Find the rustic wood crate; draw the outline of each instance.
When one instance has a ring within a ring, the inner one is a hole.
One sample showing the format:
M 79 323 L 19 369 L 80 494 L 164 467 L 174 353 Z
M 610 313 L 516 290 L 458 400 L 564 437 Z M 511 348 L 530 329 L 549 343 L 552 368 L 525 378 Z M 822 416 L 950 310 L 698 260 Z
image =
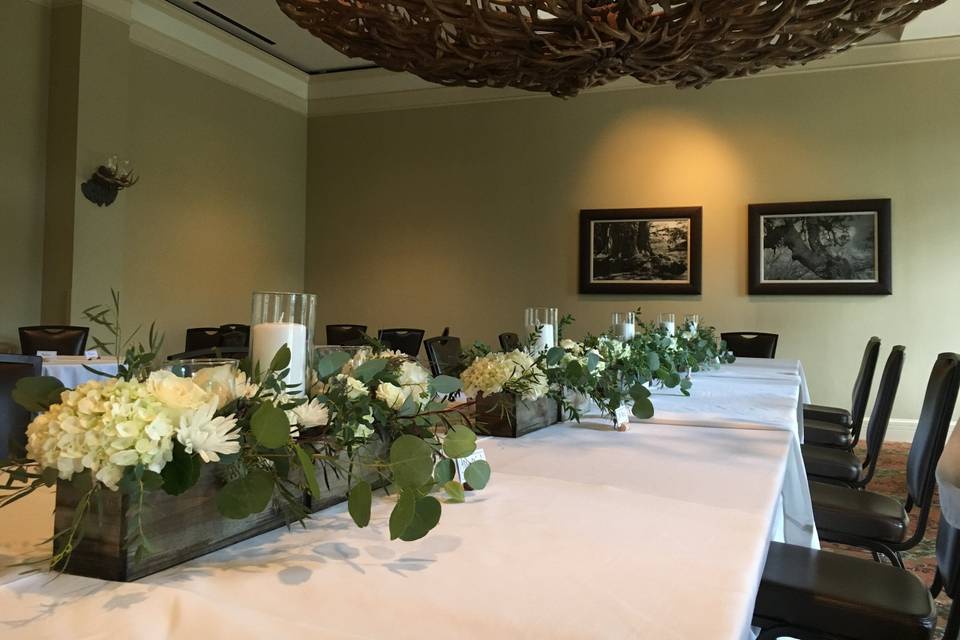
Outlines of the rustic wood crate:
M 516 438 L 557 423 L 559 419 L 559 411 L 557 402 L 551 398 L 545 397 L 535 401 L 525 401 L 510 393 L 500 393 L 478 398 L 476 406 L 476 422 L 479 433 L 500 437 Z
M 204 465 L 196 485 L 180 496 L 170 496 L 161 490 L 148 492 L 144 498 L 143 528 L 154 551 L 138 561 L 132 548 L 126 543 L 129 527 L 134 526 L 130 514 L 130 498 L 120 492 L 101 490 L 102 506 L 99 517 L 93 505 L 85 518 L 84 538 L 73 552 L 65 573 L 118 581 L 132 581 L 285 525 L 285 519 L 273 503 L 260 513 L 241 520 L 227 519 L 218 512 L 215 501 L 216 491 L 224 482 L 217 478 L 213 465 Z M 74 511 L 81 494 L 69 484 L 61 481 L 57 488 L 54 532 L 69 528 Z
M 306 494 L 306 507 L 311 514 L 335 505 L 346 500 L 349 487 L 347 475 L 341 471 L 338 476 L 331 468 L 327 467 L 326 473 L 321 465 L 317 462 L 316 469 L 317 480 L 322 493 L 319 497 Z M 375 439 L 375 441 L 367 446 L 365 451 L 361 451 L 362 457 L 375 456 L 384 458 L 388 456 L 389 446 L 379 439 Z M 374 489 L 381 488 L 387 484 L 378 473 L 368 470 L 354 471 L 354 478 L 358 477 L 370 483 Z M 343 453 L 338 460 L 341 466 L 346 466 L 348 458 Z

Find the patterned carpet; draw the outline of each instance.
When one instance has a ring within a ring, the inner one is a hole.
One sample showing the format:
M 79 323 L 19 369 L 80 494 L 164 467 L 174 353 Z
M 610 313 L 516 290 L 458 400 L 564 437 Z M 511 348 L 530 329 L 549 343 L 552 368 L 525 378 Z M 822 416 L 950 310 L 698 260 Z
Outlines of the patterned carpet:
M 905 472 L 909 443 L 884 443 L 876 475 L 868 486 L 869 490 L 895 498 L 902 502 L 906 497 Z M 940 514 L 939 507 L 939 497 L 935 495 L 929 523 L 922 543 L 913 549 L 903 554 L 906 566 L 928 586 L 932 583 L 936 565 L 935 545 Z M 938 628 L 934 638 L 940 640 L 950 605 L 951 600 L 942 593 L 936 600 L 939 614 Z M 825 542 L 823 548 L 871 559 L 871 553 Z M 857 453 L 860 458 L 864 458 L 864 452 L 861 448 Z

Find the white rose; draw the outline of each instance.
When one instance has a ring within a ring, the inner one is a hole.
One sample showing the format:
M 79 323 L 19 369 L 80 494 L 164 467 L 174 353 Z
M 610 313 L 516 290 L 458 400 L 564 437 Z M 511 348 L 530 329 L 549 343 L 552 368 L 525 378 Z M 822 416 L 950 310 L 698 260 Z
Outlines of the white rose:
M 237 398 L 237 376 L 234 371 L 235 366 L 227 364 L 204 368 L 194 374 L 192 379 L 196 385 L 218 397 L 218 408 L 221 408 Z
M 376 392 L 376 397 L 383 402 L 390 408 L 394 410 L 400 409 L 403 405 L 406 399 L 407 395 L 402 388 L 388 382 L 383 382 L 378 385 Z
M 181 378 L 168 371 L 156 371 L 151 373 L 146 383 L 147 391 L 166 407 L 179 413 L 188 410 L 193 410 L 209 402 L 213 396 L 188 378 Z
M 361 381 L 348 375 L 342 374 L 338 374 L 336 377 L 337 382 L 343 385 L 347 398 L 353 400 L 361 398 L 368 395 L 368 390 L 365 384 Z

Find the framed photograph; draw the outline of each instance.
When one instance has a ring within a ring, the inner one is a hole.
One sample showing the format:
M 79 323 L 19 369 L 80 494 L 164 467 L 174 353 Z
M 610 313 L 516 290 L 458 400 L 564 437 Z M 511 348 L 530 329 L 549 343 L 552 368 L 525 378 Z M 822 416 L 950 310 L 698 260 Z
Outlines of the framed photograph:
M 584 210 L 580 211 L 580 268 L 579 293 L 638 294 L 701 294 L 702 210 L 699 206 L 676 208 L 614 209 Z
M 871 199 L 815 202 L 755 204 L 749 206 L 749 294 L 862 294 L 885 295 L 892 293 L 891 257 L 891 201 L 887 199 Z

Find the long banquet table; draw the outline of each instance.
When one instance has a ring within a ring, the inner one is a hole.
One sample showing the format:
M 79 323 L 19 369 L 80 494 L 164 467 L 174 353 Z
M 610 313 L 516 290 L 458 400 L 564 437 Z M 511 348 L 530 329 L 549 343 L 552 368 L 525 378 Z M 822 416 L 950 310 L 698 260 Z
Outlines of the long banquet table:
M 19 576 L 14 569 L 0 574 L 0 638 L 210 638 L 275 636 L 301 632 L 324 638 L 417 637 L 739 639 L 750 637 L 749 622 L 769 539 L 780 538 L 791 515 L 783 500 L 798 446 L 797 427 L 778 402 L 799 401 L 799 385 L 772 383 L 767 401 L 783 418 L 783 425 L 758 422 L 751 406 L 731 406 L 726 422 L 696 419 L 698 389 L 711 389 L 705 378 L 696 381 L 691 399 L 656 395 L 655 406 L 688 401 L 686 423 L 665 405 L 662 417 L 617 434 L 602 420 L 558 424 L 518 440 L 486 439 L 481 442 L 495 472 L 487 489 L 470 495 L 466 504 L 444 504 L 442 523 L 422 541 L 390 543 L 387 528 L 391 499 L 377 499 L 370 527 L 356 530 L 342 504 L 314 516 L 305 529 L 277 530 L 127 585 L 71 576 Z M 37 552 L 26 545 L 49 534 L 53 493 L 36 494 L 0 512 L 0 551 L 11 559 Z M 749 378 L 720 381 L 749 404 L 738 388 L 753 386 Z M 816 545 L 815 529 L 808 544 Z

